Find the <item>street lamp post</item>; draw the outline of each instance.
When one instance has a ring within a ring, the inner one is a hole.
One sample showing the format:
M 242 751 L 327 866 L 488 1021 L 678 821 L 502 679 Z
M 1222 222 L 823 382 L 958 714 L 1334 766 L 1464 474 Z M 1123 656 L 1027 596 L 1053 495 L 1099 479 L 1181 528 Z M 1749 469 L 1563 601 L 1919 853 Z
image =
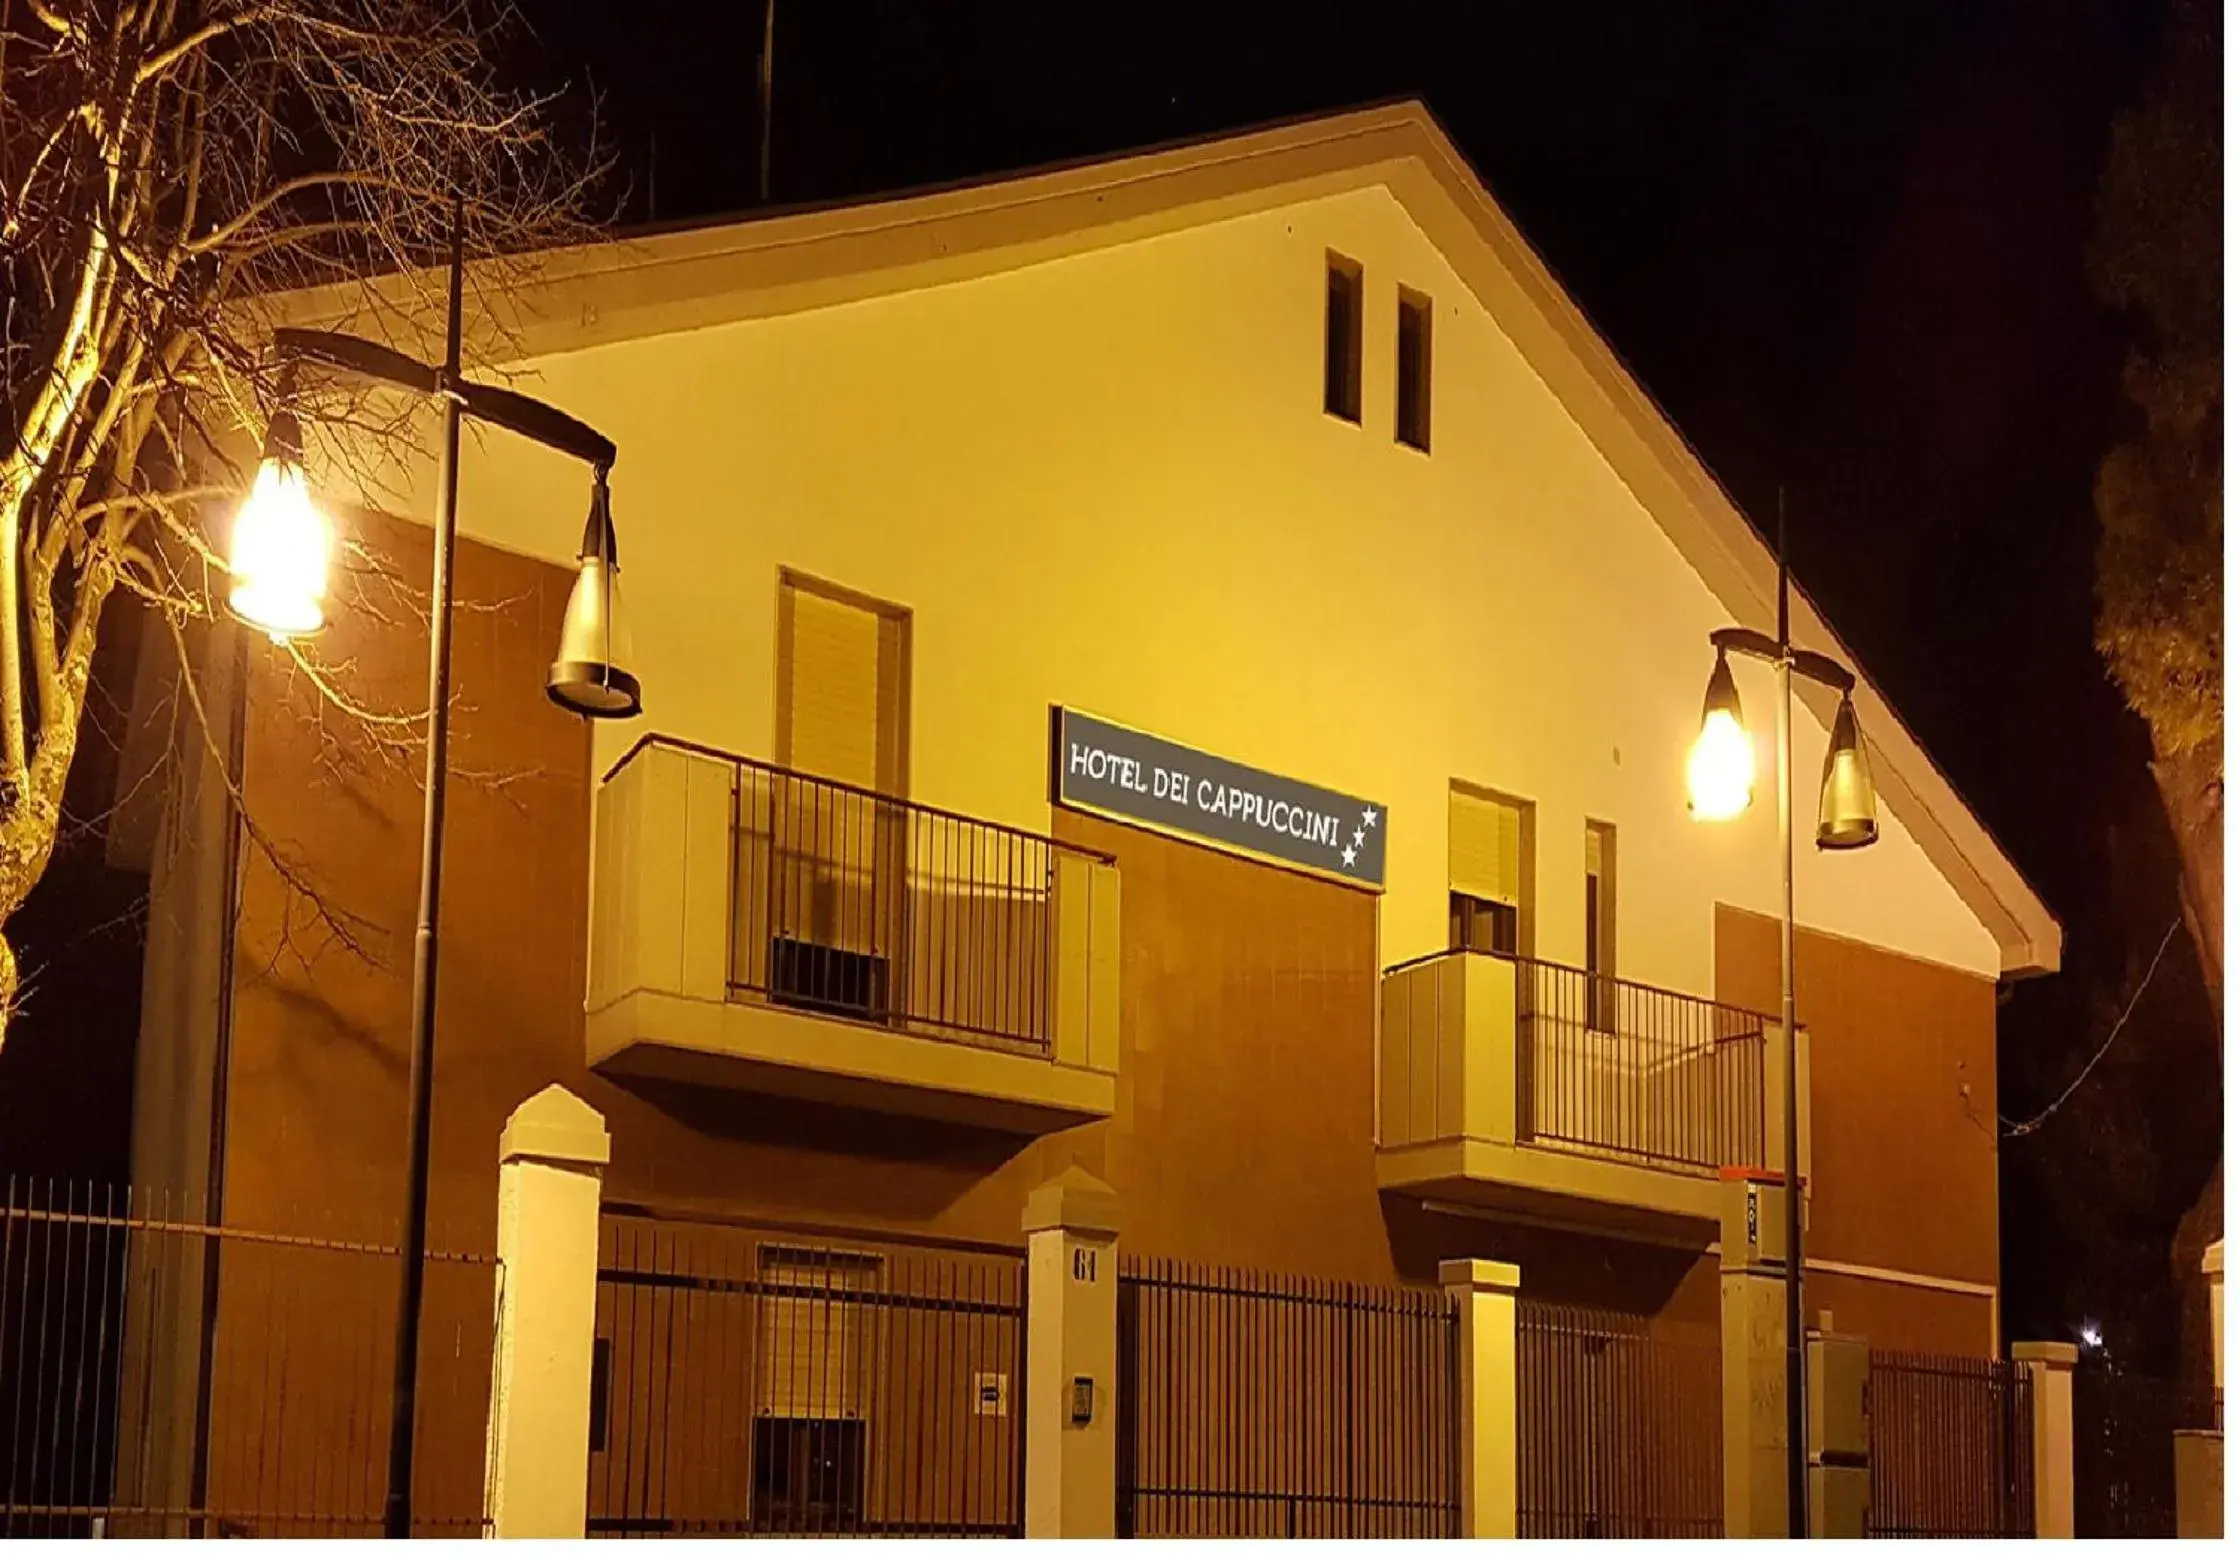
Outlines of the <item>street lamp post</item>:
M 1689 810 L 1699 819 L 1715 821 L 1737 817 L 1752 801 L 1754 758 L 1728 661 L 1729 653 L 1771 663 L 1776 670 L 1776 808 L 1782 867 L 1781 966 L 1781 1030 L 1784 1053 L 1785 1327 L 1789 1526 L 1792 1537 L 1808 1537 L 1808 1498 L 1797 1040 L 1796 1036 L 1792 725 L 1793 679 L 1799 675 L 1841 695 L 1822 776 L 1817 846 L 1830 851 L 1870 846 L 1878 836 L 1872 781 L 1852 706 L 1853 674 L 1832 659 L 1792 644 L 1784 504 L 1776 539 L 1778 586 L 1775 636 L 1736 626 L 1715 630 L 1710 637 L 1717 656 L 1706 695 L 1702 728 L 1688 759 Z
M 384 1527 L 389 1537 L 410 1536 L 418 1349 L 424 1285 L 436 972 L 446 789 L 458 455 L 462 417 L 472 415 L 590 464 L 594 487 L 558 656 L 547 678 L 547 692 L 560 706 L 590 718 L 627 718 L 642 706 L 620 625 L 616 551 L 607 480 L 617 452 L 611 441 L 567 414 L 516 392 L 469 381 L 462 376 L 463 217 L 453 204 L 445 353 L 441 366 L 430 366 L 377 343 L 337 333 L 287 328 L 275 332 L 283 402 L 271 421 L 257 480 L 235 521 L 229 606 L 236 616 L 280 642 L 321 628 L 333 529 L 309 497 L 298 421 L 288 404 L 298 367 L 305 366 L 434 398 L 442 410 L 429 643 L 429 701 L 420 881 L 413 956 L 408 1074 L 407 1179 Z

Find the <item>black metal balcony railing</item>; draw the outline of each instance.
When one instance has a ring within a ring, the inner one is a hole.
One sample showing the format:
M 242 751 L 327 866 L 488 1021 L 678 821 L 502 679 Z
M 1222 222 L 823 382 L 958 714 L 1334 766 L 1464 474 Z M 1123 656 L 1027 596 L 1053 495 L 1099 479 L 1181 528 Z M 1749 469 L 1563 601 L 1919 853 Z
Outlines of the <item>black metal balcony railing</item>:
M 1510 960 L 1516 968 L 1517 1138 L 1711 1174 L 1726 1165 L 1764 1165 L 1764 1039 L 1778 1021 L 1739 1007 L 1519 956 Z
M 965 1041 L 1048 1050 L 1051 1041 L 1057 864 L 1063 854 L 1098 862 L 1108 859 L 1028 832 L 732 755 L 714 755 L 733 765 L 731 990 L 778 1004 Z

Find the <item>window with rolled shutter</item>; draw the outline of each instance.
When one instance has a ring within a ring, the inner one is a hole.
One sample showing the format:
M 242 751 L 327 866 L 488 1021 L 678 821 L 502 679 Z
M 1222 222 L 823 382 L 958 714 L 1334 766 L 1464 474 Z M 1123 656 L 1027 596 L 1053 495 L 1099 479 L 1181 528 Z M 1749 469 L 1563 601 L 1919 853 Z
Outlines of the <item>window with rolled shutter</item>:
M 875 603 L 788 573 L 781 578 L 779 763 L 786 767 L 891 795 L 906 793 L 908 613 L 903 609 Z
M 1449 793 L 1450 919 L 1453 946 L 1491 952 L 1529 955 L 1531 938 L 1531 823 L 1529 803 L 1456 785 Z
M 758 1412 L 766 1417 L 795 1420 L 858 1420 L 864 1416 L 868 1308 L 859 1297 L 877 1284 L 879 1258 L 864 1254 L 775 1246 L 761 1248 L 758 1264 L 763 1291 Z
M 1450 793 L 1450 886 L 1457 892 L 1522 908 L 1522 806 L 1458 789 Z

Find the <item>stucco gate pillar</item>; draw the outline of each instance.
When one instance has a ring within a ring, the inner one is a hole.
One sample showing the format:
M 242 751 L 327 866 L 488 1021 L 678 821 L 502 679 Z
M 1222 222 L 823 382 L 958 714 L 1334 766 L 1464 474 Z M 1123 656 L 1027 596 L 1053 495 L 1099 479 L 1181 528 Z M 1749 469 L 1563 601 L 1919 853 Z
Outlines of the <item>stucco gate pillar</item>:
M 2034 1533 L 2037 1538 L 2071 1538 L 2075 1536 L 2074 1420 L 2074 1371 L 2080 1353 L 2073 1343 L 2049 1342 L 2015 1342 L 2011 1351 L 2013 1360 L 2023 1367 L 2031 1386 L 2034 1508 Z
M 1116 1401 L 1119 1198 L 1111 1188 L 1077 1165 L 1033 1190 L 1021 1222 L 1028 1239 L 1027 1342 L 1025 1396 L 1026 1467 L 1024 1529 L 1026 1538 L 1115 1537 L 1117 1452 Z
M 2223 1536 L 2223 1477 L 2222 1434 L 2220 1429 L 2188 1428 L 2177 1430 L 2174 1439 L 2178 1536 L 2184 1538 L 2219 1538 Z M 2210 1244 L 2201 1263 L 2209 1288 L 2214 1390 L 2219 1422 L 2224 1379 L 2223 1316 L 2223 1240 Z
M 500 1137 L 497 1312 L 486 1464 L 485 1517 L 493 1537 L 585 1537 L 600 1193 L 611 1144 L 602 1116 L 585 1102 L 555 1083 L 516 1108 Z
M 1519 1474 L 1517 1303 L 1520 1275 L 1515 1264 L 1478 1259 L 1441 1261 L 1438 1279 L 1457 1311 L 1461 1409 L 1460 1437 L 1462 1536 L 1512 1538 L 1518 1536 Z
M 2209 1285 L 2211 1338 L 2213 1354 L 2213 1386 L 2220 1397 L 2224 1384 L 2224 1320 L 2223 1309 L 2224 1287 L 2224 1243 L 2220 1238 L 2209 1246 L 2203 1256 L 2202 1269 Z

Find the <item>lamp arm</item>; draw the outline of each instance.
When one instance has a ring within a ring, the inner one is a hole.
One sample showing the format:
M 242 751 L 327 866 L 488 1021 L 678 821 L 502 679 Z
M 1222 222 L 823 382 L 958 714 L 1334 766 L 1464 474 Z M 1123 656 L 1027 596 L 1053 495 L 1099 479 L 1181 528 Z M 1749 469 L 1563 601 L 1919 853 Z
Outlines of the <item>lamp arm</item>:
M 444 388 L 441 371 L 385 346 L 348 334 L 288 327 L 275 331 L 274 349 L 284 362 L 311 364 L 424 395 L 435 395 Z M 612 467 L 618 455 L 614 443 L 582 422 L 542 402 L 500 387 L 463 381 L 458 386 L 465 414 L 507 429 L 560 452 L 570 454 L 602 471 Z
M 1855 675 L 1839 663 L 1820 653 L 1791 646 L 1784 653 L 1780 640 L 1757 631 L 1739 627 L 1728 627 L 1713 631 L 1709 637 L 1713 647 L 1723 653 L 1729 652 L 1776 664 L 1786 661 L 1794 673 L 1847 695 L 1855 687 Z
M 1754 630 L 1738 627 L 1729 627 L 1712 631 L 1710 641 L 1714 648 L 1722 652 L 1731 652 L 1777 664 L 1782 659 L 1781 648 L 1777 639 Z
M 540 401 L 500 387 L 467 382 L 461 385 L 465 411 L 475 418 L 497 425 L 558 451 L 571 454 L 602 472 L 612 467 L 618 454 L 612 441 L 575 418 Z
M 1791 667 L 1795 673 L 1843 694 L 1849 694 L 1854 688 L 1856 679 L 1853 673 L 1830 658 L 1808 650 L 1791 648 Z
M 274 333 L 274 348 L 283 361 L 309 363 L 426 395 L 433 395 L 440 387 L 440 371 L 402 353 L 358 337 L 332 332 L 284 327 Z

